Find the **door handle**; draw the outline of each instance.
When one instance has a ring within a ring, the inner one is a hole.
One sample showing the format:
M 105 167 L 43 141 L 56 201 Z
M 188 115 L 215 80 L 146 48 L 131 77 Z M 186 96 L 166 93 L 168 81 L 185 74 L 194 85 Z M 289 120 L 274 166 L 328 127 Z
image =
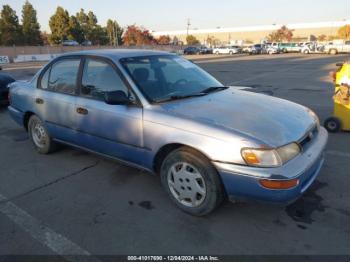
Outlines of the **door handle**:
M 36 98 L 35 101 L 36 104 L 44 104 L 44 100 L 40 98 Z
M 88 110 L 84 108 L 78 107 L 76 110 L 76 111 L 78 114 L 87 115 L 88 114 Z

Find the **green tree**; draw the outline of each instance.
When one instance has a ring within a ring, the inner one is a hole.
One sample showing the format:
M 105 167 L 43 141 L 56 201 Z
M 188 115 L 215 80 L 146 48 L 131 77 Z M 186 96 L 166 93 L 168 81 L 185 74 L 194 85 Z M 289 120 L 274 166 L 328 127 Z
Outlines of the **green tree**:
M 97 28 L 97 22 L 98 22 L 97 18 L 93 12 L 91 11 L 89 11 L 87 17 L 88 17 L 87 30 L 86 34 L 86 38 L 91 41 L 95 44 L 98 42 L 99 42 L 98 36 L 101 32 L 100 28 Z
M 68 39 L 77 41 L 77 42 L 81 43 L 85 40 L 83 31 L 79 22 L 78 21 L 77 17 L 73 16 L 70 16 L 69 21 L 69 28 Z
M 0 25 L 1 39 L 0 41 L 2 45 L 10 45 L 21 44 L 22 40 L 21 27 L 19 24 L 18 18 L 15 11 L 8 5 L 4 5 L 2 11 L 1 9 Z
M 51 30 L 50 43 L 58 44 L 64 42 L 62 41 L 66 40 L 69 34 L 70 29 L 69 22 L 70 19 L 68 11 L 63 9 L 62 7 L 57 7 L 55 14 L 50 18 L 49 25 Z
M 106 30 L 110 45 L 117 46 L 122 45 L 122 41 L 123 29 L 121 28 L 117 22 L 110 19 L 108 19 L 107 23 Z
M 22 28 L 23 40 L 24 44 L 29 45 L 39 45 L 43 42 L 40 35 L 40 26 L 37 20 L 37 15 L 36 11 L 31 4 L 27 1 L 26 1 L 23 6 L 22 11 Z
M 84 10 L 85 9 L 81 9 L 79 13 L 77 13 L 76 17 L 79 24 L 83 33 L 84 39 L 90 41 L 94 44 L 100 44 L 100 43 L 105 41 L 106 33 L 104 29 L 96 23 L 98 22 L 96 15 L 91 11 L 90 11 L 86 14 Z M 99 39 L 99 37 L 101 37 L 104 39 Z
M 350 25 L 344 25 L 343 27 L 339 28 L 337 34 L 339 38 L 347 40 L 350 40 Z
M 100 25 L 96 25 L 93 29 L 91 35 L 91 40 L 94 45 L 104 45 L 108 44 L 109 38 L 108 40 L 107 32 L 105 27 L 101 27 Z
M 88 20 L 89 20 L 87 15 L 84 10 L 85 9 L 80 9 L 80 10 L 76 15 L 77 20 L 83 33 L 84 39 L 87 40 L 90 40 L 88 39 L 87 39 L 88 29 Z
M 186 38 L 187 45 L 196 45 L 200 43 L 198 39 L 194 36 L 192 35 L 188 35 Z

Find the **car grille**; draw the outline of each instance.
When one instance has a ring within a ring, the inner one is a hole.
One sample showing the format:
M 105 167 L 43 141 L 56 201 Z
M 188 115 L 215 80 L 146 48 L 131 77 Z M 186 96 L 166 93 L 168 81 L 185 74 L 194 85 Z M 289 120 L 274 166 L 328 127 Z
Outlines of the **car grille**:
M 312 127 L 300 141 L 299 139 L 299 144 L 303 149 L 307 147 L 313 139 L 317 136 L 318 132 L 318 128 L 316 124 L 313 128 Z

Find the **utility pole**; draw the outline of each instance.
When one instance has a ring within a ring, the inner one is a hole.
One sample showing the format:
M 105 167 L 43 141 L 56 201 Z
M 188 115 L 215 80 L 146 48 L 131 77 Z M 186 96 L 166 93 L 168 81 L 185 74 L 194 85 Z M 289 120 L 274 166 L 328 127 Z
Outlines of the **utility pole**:
M 115 42 L 117 47 L 119 47 L 118 31 L 119 25 L 118 27 L 116 22 L 115 27 L 115 32 L 116 30 L 115 35 Z
M 188 18 L 187 21 L 187 37 L 189 34 L 189 30 L 191 23 L 190 22 L 190 18 Z

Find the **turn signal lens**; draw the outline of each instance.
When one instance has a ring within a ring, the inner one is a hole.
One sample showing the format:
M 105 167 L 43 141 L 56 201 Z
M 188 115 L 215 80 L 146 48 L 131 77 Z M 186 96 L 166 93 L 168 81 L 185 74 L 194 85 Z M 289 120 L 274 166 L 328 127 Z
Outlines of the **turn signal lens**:
M 246 161 L 247 162 L 253 165 L 255 164 L 255 165 L 260 163 L 260 162 L 257 156 L 254 152 L 250 151 L 244 151 L 243 154 L 243 156 Z
M 258 182 L 264 187 L 270 189 L 289 189 L 294 187 L 298 185 L 299 184 L 299 180 L 298 179 L 286 180 L 274 180 L 262 179 Z
M 252 166 L 267 167 L 274 167 L 279 166 L 282 164 L 278 155 L 277 154 L 276 150 L 272 149 L 273 150 L 267 149 L 263 149 L 243 148 L 241 152 L 242 157 L 248 165 Z

